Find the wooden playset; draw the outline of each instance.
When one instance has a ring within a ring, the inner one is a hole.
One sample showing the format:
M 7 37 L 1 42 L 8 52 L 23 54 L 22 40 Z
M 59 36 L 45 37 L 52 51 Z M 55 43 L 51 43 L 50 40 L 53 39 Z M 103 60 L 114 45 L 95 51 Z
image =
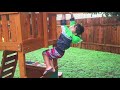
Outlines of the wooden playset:
M 42 75 L 45 69 L 45 67 L 39 67 L 28 65 L 26 63 L 25 54 L 41 48 L 47 47 L 51 45 L 55 45 L 56 43 L 57 38 L 56 19 L 56 12 L 0 12 L 0 50 L 3 50 L 3 56 L 1 65 L 0 70 L 0 77 L 9 78 L 13 78 L 16 67 L 17 62 L 19 63 L 20 77 L 23 78 L 40 78 Z M 63 75 L 62 74 L 61 72 L 59 76 L 58 68 L 57 60 L 54 60 L 54 64 L 56 71 L 54 74 L 44 78 L 60 78 L 58 77 Z

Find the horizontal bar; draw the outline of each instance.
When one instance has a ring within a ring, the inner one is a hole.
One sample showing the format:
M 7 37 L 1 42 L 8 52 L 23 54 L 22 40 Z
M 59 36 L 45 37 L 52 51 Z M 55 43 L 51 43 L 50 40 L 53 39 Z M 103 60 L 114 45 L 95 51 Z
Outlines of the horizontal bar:
M 16 14 L 20 12 L 0 12 L 0 15 L 9 14 Z

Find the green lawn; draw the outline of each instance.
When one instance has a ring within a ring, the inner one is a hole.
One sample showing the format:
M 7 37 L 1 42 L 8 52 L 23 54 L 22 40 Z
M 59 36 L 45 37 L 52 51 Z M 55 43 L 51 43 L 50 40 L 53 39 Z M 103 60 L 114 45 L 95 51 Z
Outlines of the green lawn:
M 119 54 L 115 54 L 103 52 L 88 50 L 75 48 L 72 48 L 68 49 L 63 57 L 64 58 L 59 59 L 58 64 L 59 62 L 59 71 L 62 71 L 63 73 L 64 78 L 120 78 L 120 56 Z M 37 50 L 33 52 L 27 54 L 26 57 L 27 60 L 39 61 L 39 62 L 43 63 L 42 52 L 42 51 L 46 49 L 39 49 L 41 50 Z M 18 78 L 19 76 L 19 69 L 17 64 L 17 70 L 16 68 L 15 76 L 13 77 Z M 1 59 L 2 53 L 0 50 L 0 61 Z

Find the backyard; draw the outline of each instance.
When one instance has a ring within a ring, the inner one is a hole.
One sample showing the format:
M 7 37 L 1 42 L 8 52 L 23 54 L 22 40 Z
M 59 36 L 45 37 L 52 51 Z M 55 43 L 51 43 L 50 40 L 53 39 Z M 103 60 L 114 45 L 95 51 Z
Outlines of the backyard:
M 72 48 L 68 49 L 63 57 L 64 58 L 59 59 L 58 63 L 59 67 L 59 71 L 63 72 L 63 77 L 66 78 L 119 78 L 120 76 L 120 63 L 119 65 L 120 61 L 120 56 L 119 54 L 115 54 L 111 53 L 97 51 L 91 50 L 82 49 L 78 48 L 70 47 Z M 26 55 L 26 60 L 39 61 L 41 63 L 43 63 L 42 52 L 47 48 L 42 48 L 44 49 L 41 49 L 31 52 L 27 54 Z M 14 78 L 18 78 L 20 77 L 19 75 L 19 71 L 18 64 L 16 70 L 14 77 Z M 2 55 L 2 51 L 0 51 L 0 60 L 1 62 Z
M 60 72 L 63 72 L 63 78 L 120 78 L 120 26 L 120 22 L 118 17 L 115 17 L 111 15 L 118 15 L 115 13 L 111 13 L 110 17 L 103 16 L 105 15 L 103 14 L 96 14 L 94 15 L 90 13 L 89 14 L 84 12 L 75 12 L 74 15 L 77 23 L 84 27 L 84 32 L 81 36 L 83 40 L 83 42 L 82 43 L 72 44 L 70 48 L 68 49 L 63 57 L 58 60 L 58 68 Z M 57 12 L 30 12 L 26 13 L 22 12 L 1 12 L 0 15 L 0 65 L 1 66 L 3 50 L 14 51 L 21 52 L 19 53 L 18 54 L 18 60 L 20 61 L 20 65 L 19 67 L 19 63 L 17 63 L 16 72 L 15 70 L 14 78 L 26 78 L 26 68 L 24 62 L 25 64 L 24 59 L 25 59 L 24 54 L 26 55 L 26 61 L 37 61 L 40 63 L 44 63 L 44 61 L 42 57 L 42 52 L 49 48 L 43 48 L 46 47 L 52 48 L 51 46 L 55 45 L 60 35 L 62 30 L 61 27 L 61 20 L 63 12 L 59 12 L 59 16 Z M 2 64 L 3 66 L 2 68 L 0 67 L 1 72 L 0 71 L 0 76 L 8 75 L 11 74 L 11 75 L 7 77 L 13 77 L 14 70 L 13 66 L 16 66 L 15 57 L 6 57 L 8 58 L 4 59 Z M 64 14 L 66 13 L 66 24 L 69 28 L 70 21 L 69 20 L 71 16 L 71 12 L 64 12 Z M 34 76 L 31 77 L 37 77 L 35 75 L 40 75 L 40 74 L 31 74 L 31 73 L 35 73 L 35 71 L 32 66 L 32 70 L 27 70 L 31 72 L 27 76 L 28 78 L 30 74 Z M 39 73 L 43 74 L 42 70 L 37 69 Z M 14 60 L 6 63 L 6 60 L 10 60 Z M 9 52 L 5 52 L 6 54 L 11 53 Z M 9 70 L 5 71 L 5 69 L 6 68 Z M 82 31 L 81 29 L 80 32 Z M 20 74 L 21 71 L 21 76 Z

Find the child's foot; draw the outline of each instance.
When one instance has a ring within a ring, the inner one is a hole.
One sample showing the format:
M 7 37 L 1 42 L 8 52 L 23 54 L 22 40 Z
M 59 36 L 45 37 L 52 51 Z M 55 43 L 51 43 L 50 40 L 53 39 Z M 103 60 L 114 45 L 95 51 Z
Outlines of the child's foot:
M 43 74 L 44 75 L 48 74 L 50 72 L 54 72 L 52 67 L 51 69 L 45 70 Z
M 54 73 L 55 72 L 52 67 L 51 69 L 47 70 L 44 71 L 43 76 L 47 78 L 48 77 Z
M 53 72 L 55 72 L 55 68 L 53 68 Z

